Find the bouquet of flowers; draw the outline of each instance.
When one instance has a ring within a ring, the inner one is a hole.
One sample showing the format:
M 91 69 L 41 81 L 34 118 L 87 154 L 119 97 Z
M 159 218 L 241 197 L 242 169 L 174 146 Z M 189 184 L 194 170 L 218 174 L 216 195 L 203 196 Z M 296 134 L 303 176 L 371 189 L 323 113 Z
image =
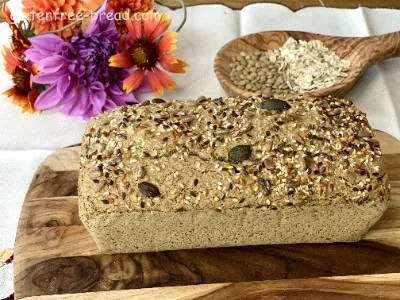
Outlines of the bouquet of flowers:
M 73 116 L 81 116 L 87 120 L 101 112 L 129 103 L 138 103 L 134 93 L 152 91 L 156 97 L 163 94 L 163 89 L 171 90 L 177 83 L 165 72 L 178 73 L 185 73 L 185 68 L 189 66 L 183 61 L 175 58 L 175 52 L 178 32 L 184 25 L 186 18 L 186 10 L 184 4 L 185 17 L 183 22 L 176 32 L 166 32 L 172 20 L 164 13 L 154 12 L 154 0 L 110 0 L 102 3 L 102 0 L 67 0 L 63 1 L 51 0 L 23 0 L 24 10 L 27 20 L 15 25 L 10 11 L 7 6 L 3 7 L 1 15 L 11 28 L 12 34 L 9 47 L 4 47 L 5 69 L 13 78 L 13 87 L 4 93 L 22 108 L 22 112 L 35 113 L 59 105 L 59 112 Z

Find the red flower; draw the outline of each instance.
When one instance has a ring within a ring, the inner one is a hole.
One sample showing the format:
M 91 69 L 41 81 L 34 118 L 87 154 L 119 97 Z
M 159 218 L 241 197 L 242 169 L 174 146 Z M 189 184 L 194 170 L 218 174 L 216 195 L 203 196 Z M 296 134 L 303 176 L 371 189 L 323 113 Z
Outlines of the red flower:
M 39 93 L 36 89 L 37 87 L 32 81 L 32 76 L 39 74 L 35 65 L 30 65 L 20 56 L 15 52 L 8 48 L 4 46 L 3 54 L 5 61 L 4 65 L 7 72 L 12 75 L 14 86 L 2 94 L 13 98 L 13 102 L 19 105 L 22 109 L 22 113 L 28 112 L 31 113 L 38 112 L 40 113 L 41 111 L 35 109 L 34 106 L 35 102 L 39 95 Z
M 167 18 L 166 13 L 158 13 L 148 12 L 147 16 L 143 16 L 147 13 L 138 13 L 134 15 L 132 19 L 126 21 L 129 35 L 122 38 L 121 45 L 121 53 L 115 55 L 110 58 L 110 66 L 120 68 L 131 68 L 136 67 L 134 71 L 124 80 L 124 88 L 128 93 L 134 90 L 140 86 L 146 76 L 149 84 L 156 96 L 163 93 L 163 88 L 170 90 L 176 85 L 175 81 L 158 66 L 160 66 L 165 70 L 174 73 L 185 73 L 184 68 L 189 66 L 186 62 L 175 58 L 172 51 L 176 49 L 176 40 L 177 32 L 170 32 L 163 35 L 168 28 L 172 20 Z
M 110 0 L 107 5 L 107 9 L 113 9 L 114 13 L 120 15 L 116 18 L 115 23 L 118 31 L 124 34 L 127 30 L 126 25 L 124 19 L 124 15 L 129 13 L 133 14 L 139 12 L 147 12 L 154 9 L 154 0 Z M 87 11 L 93 11 L 102 4 L 104 3 L 104 0 L 92 0 L 87 2 L 86 7 L 87 5 Z
M 20 21 L 19 26 L 15 23 L 8 6 L 6 5 L 3 7 L 5 8 L 0 10 L 0 15 L 7 23 L 12 31 L 11 42 L 13 52 L 17 53 L 18 55 L 22 55 L 24 51 L 31 47 L 31 44 L 28 39 L 30 37 L 33 35 L 33 30 L 29 22 L 27 27 L 26 24 Z

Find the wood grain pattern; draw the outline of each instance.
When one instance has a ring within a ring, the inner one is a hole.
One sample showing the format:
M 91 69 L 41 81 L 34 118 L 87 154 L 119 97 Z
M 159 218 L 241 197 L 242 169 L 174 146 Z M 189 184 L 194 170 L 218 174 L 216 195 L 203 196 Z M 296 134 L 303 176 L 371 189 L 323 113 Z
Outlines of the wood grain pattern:
M 357 8 L 361 6 L 372 8 L 391 8 L 400 9 L 400 2 L 397 0 L 330 0 L 277 0 L 208 0 L 185 0 L 185 4 L 189 6 L 207 4 L 222 4 L 233 9 L 240 9 L 247 5 L 254 3 L 275 3 L 284 5 L 294 11 L 308 7 L 324 7 L 347 8 Z M 180 8 L 180 4 L 175 0 L 157 0 L 156 2 L 172 8 Z
M 400 32 L 396 32 L 379 36 L 360 38 L 348 38 L 329 36 L 303 32 L 291 31 L 268 31 L 264 32 L 252 34 L 234 40 L 223 46 L 217 53 L 214 64 L 214 68 L 216 75 L 222 86 L 229 95 L 248 97 L 257 93 L 242 90 L 235 86 L 231 80 L 229 74 L 231 69 L 228 65 L 232 62 L 232 58 L 237 55 L 242 51 L 247 52 L 254 51 L 258 49 L 264 50 L 273 50 L 278 49 L 291 37 L 297 40 L 304 40 L 306 41 L 316 39 L 321 40 L 330 50 L 335 52 L 340 57 L 351 62 L 350 70 L 348 72 L 348 77 L 341 82 L 331 87 L 304 93 L 314 96 L 326 96 L 330 95 L 338 97 L 343 97 L 354 85 L 367 68 L 376 63 L 382 60 L 395 57 L 400 56 Z
M 120 300 L 129 299 L 152 300 L 219 300 L 223 299 L 236 300 L 254 299 L 279 300 L 303 300 L 307 299 L 322 300 L 387 300 L 400 299 L 400 274 L 385 274 L 383 275 L 350 276 L 296 280 L 272 281 L 214 284 L 209 284 L 193 286 L 169 287 L 145 289 L 126 291 L 103 292 L 68 295 L 46 296 L 25 298 L 28 300 L 42 300 L 69 299 L 72 297 L 78 300 L 92 300 L 97 299 Z
M 25 297 L 71 293 L 100 292 L 156 287 L 219 283 L 247 282 L 267 280 L 279 280 L 315 278 L 331 276 L 400 273 L 400 142 L 383 132 L 376 132 L 376 136 L 381 142 L 392 186 L 392 201 L 389 208 L 380 221 L 368 232 L 363 241 L 356 243 L 281 245 L 171 251 L 156 253 L 100 255 L 94 242 L 78 217 L 77 186 L 79 147 L 64 149 L 56 152 L 44 161 L 35 174 L 22 209 L 15 247 L 14 280 L 17 300 Z M 258 292 L 258 283 L 249 284 L 248 292 L 255 290 L 263 296 L 266 287 L 273 283 L 269 283 Z M 225 285 L 232 295 L 236 292 L 236 284 Z M 307 290 L 300 292 L 306 297 Z M 216 295 L 225 295 L 218 290 Z M 301 287 L 303 281 L 296 281 Z M 209 290 L 205 287 L 199 293 Z M 285 289 L 281 289 L 282 297 Z

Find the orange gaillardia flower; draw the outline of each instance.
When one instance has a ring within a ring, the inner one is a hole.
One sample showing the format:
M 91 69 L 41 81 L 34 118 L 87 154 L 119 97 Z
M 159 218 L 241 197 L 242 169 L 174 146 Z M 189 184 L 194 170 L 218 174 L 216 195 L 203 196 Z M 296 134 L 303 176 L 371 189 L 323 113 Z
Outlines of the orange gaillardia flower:
M 24 51 L 31 47 L 31 43 L 29 42 L 28 38 L 33 36 L 33 29 L 29 22 L 27 26 L 24 22 L 20 22 L 17 26 L 11 14 L 9 7 L 6 4 L 0 11 L 0 15 L 9 26 L 12 31 L 11 41 L 12 49 L 17 55 L 22 55 Z
M 130 20 L 125 21 L 128 29 L 129 36 L 124 36 L 121 42 L 121 53 L 115 55 L 110 58 L 110 67 L 131 68 L 136 67 L 134 71 L 124 80 L 124 89 L 127 93 L 131 92 L 140 86 L 146 76 L 149 84 L 157 98 L 158 94 L 163 94 L 163 87 L 172 91 L 172 87 L 176 86 L 175 81 L 157 66 L 160 66 L 167 71 L 174 73 L 185 73 L 184 68 L 189 66 L 183 61 L 176 59 L 172 51 L 176 49 L 176 40 L 177 32 L 170 32 L 163 35 L 168 28 L 172 20 L 167 18 L 166 13 L 160 13 L 154 14 L 151 12 L 146 15 L 142 13 L 138 13 Z
M 35 28 L 35 34 L 45 33 L 59 29 L 60 29 L 83 17 L 84 0 L 23 0 L 22 3 L 24 6 L 23 11 L 27 17 L 32 23 Z M 59 36 L 67 40 L 71 38 L 79 28 L 79 26 L 75 26 L 58 33 Z M 79 14 L 83 14 L 80 17 Z
M 22 109 L 23 113 L 27 112 L 32 113 L 37 112 L 41 113 L 33 107 L 35 102 L 39 95 L 35 85 L 31 80 L 34 75 L 38 74 L 38 71 L 35 65 L 29 66 L 27 62 L 16 53 L 10 49 L 4 46 L 3 55 L 5 60 L 4 64 L 6 72 L 12 75 L 13 82 L 14 86 L 10 89 L 3 93 L 7 96 L 13 98 L 13 103 L 18 104 Z
M 125 24 L 126 16 L 139 12 L 146 12 L 150 11 L 154 9 L 154 0 L 110 0 L 108 3 L 107 9 L 112 9 L 116 15 L 115 22 L 118 31 L 124 34 L 128 31 Z M 92 11 L 104 3 L 104 0 L 89 0 L 86 6 L 88 11 Z

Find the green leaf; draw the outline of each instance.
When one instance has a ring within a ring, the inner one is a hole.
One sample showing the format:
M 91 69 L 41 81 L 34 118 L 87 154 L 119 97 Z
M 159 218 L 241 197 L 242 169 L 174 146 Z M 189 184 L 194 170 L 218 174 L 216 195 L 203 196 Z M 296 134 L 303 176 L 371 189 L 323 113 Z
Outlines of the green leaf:
M 34 86 L 37 92 L 40 93 L 41 93 L 48 89 L 51 85 L 35 84 L 35 86 Z
M 29 38 L 35 36 L 34 31 L 35 33 L 35 28 L 33 27 L 31 22 L 29 21 L 22 21 L 17 25 L 21 32 L 23 36 L 27 41 L 28 39 Z

